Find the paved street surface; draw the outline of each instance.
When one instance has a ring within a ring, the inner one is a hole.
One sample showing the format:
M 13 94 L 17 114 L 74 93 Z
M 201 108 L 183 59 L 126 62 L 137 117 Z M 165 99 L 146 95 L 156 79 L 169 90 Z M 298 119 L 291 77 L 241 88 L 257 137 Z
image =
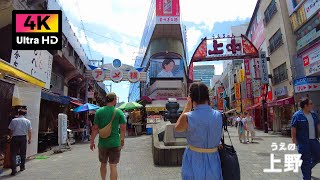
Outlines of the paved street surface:
M 89 144 L 72 145 L 73 150 L 59 154 L 51 155 L 49 159 L 43 160 L 31 160 L 26 164 L 27 170 L 18 174 L 14 177 L 9 177 L 10 170 L 6 171 L 0 178 L 1 179 L 26 180 L 59 179 L 63 180 L 90 179 L 99 179 L 99 165 L 97 155 L 97 151 L 91 153 L 89 149 Z M 290 143 L 290 138 L 277 135 L 271 135 L 258 131 L 256 143 L 252 144 L 240 144 L 236 133 L 235 128 L 229 128 L 231 133 L 233 143 L 237 151 L 241 167 L 241 179 L 246 180 L 289 180 L 301 179 L 300 167 L 298 173 L 263 173 L 263 168 L 270 168 L 270 162 L 271 142 L 281 143 L 280 142 Z M 126 139 L 126 146 L 123 150 L 119 167 L 120 171 L 119 176 L 121 180 L 158 180 L 181 179 L 181 167 L 155 167 L 153 163 L 151 147 L 151 136 L 143 136 L 139 137 Z M 313 176 L 320 180 L 320 164 L 313 169 Z M 281 152 L 275 151 L 275 158 L 284 160 L 284 154 L 293 152 Z M 280 165 L 276 165 L 275 168 L 284 168 L 282 162 Z

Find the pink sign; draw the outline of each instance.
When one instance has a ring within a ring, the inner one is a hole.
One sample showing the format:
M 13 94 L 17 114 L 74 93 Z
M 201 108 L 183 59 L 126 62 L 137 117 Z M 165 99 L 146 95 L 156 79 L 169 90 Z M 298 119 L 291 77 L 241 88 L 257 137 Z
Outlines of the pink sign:
M 252 99 L 253 98 L 252 87 L 252 82 L 251 78 L 246 78 L 246 88 L 247 96 L 246 94 L 247 98 L 248 99 Z
M 156 16 L 180 16 L 180 11 L 179 0 L 156 0 Z
M 252 35 L 252 38 L 251 39 L 256 48 L 259 49 L 262 44 L 263 43 L 265 39 L 265 35 L 264 28 L 263 18 L 261 18 L 257 25 L 256 24 L 255 30 Z

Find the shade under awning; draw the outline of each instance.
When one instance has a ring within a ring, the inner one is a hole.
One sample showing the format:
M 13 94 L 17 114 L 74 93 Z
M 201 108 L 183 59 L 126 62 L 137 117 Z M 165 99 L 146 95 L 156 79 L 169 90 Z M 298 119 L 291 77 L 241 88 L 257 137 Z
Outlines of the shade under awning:
M 40 87 L 44 88 L 46 84 L 42 81 L 22 71 L 18 69 L 6 62 L 0 59 L 0 71 L 2 71 L 9 74 L 10 75 L 15 77 L 18 78 L 22 79 L 30 83 Z

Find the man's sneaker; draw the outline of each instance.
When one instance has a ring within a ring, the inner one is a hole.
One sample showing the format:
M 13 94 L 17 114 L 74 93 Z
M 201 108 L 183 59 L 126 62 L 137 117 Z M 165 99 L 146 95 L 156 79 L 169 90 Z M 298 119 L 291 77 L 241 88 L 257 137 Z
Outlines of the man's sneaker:
M 21 166 L 20 170 L 21 172 L 25 170 L 25 167 L 22 168 Z

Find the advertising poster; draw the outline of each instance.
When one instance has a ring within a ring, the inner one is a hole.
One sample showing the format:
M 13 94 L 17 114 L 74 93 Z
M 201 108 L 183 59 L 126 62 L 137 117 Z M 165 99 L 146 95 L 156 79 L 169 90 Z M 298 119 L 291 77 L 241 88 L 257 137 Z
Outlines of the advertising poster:
M 260 18 L 260 19 L 255 29 L 255 30 L 252 35 L 252 41 L 256 48 L 259 49 L 260 47 L 263 43 L 265 39 L 264 24 L 263 18 Z
M 183 63 L 181 59 L 152 59 L 150 62 L 150 78 L 183 78 L 184 76 Z
M 180 22 L 180 9 L 179 0 L 156 0 L 156 10 L 157 24 L 179 24 Z

